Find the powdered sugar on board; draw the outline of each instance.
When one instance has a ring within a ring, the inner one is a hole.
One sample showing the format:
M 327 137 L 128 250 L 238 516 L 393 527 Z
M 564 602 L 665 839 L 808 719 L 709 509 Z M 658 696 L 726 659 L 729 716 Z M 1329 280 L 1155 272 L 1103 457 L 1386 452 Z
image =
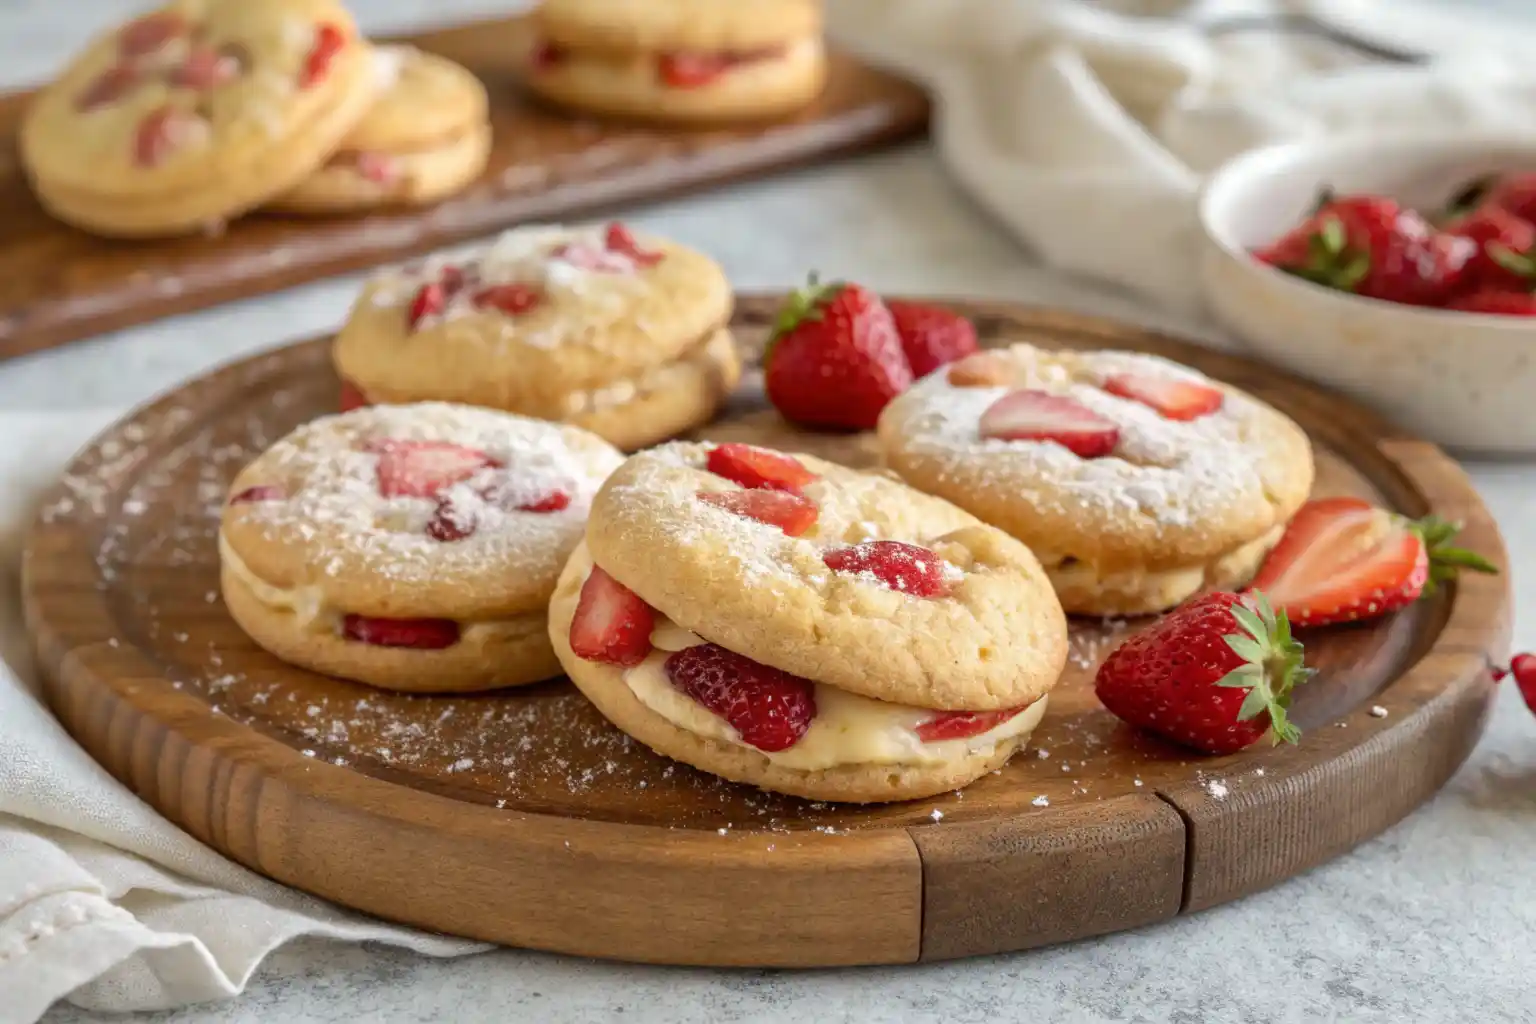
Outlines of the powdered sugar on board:
M 1069 397 L 1118 426 L 1121 435 L 1113 456 L 1083 460 L 1056 443 L 981 438 L 977 429 L 983 413 L 1012 387 L 953 387 L 942 372 L 928 376 L 897 402 L 901 445 L 913 455 L 933 457 L 982 486 L 1003 489 L 1037 506 L 1089 510 L 1112 515 L 1128 513 L 1174 527 L 1220 518 L 1240 502 L 1266 502 L 1275 461 L 1265 429 L 1265 409 L 1250 399 L 1228 393 L 1221 409 L 1188 422 L 1168 420 L 1147 405 L 1108 393 L 1101 387 L 1109 376 L 1122 373 L 1214 384 L 1201 373 L 1159 357 L 1131 352 L 1056 353 L 1021 344 L 1004 351 L 1017 371 L 1014 387 L 1036 389 Z

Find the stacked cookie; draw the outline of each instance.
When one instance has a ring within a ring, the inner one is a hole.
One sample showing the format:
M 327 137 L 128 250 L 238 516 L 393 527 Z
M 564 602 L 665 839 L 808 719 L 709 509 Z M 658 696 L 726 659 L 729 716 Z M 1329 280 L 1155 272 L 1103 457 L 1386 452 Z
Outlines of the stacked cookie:
M 721 268 L 703 254 L 664 239 L 636 236 L 620 223 L 587 228 L 539 227 L 509 231 L 490 246 L 457 259 L 432 259 L 421 265 L 376 275 L 366 286 L 332 347 L 335 367 L 348 388 L 343 405 L 444 401 L 483 406 L 580 426 L 625 449 L 643 448 L 707 422 L 740 380 L 740 359 L 728 328 L 733 305 L 732 289 Z
M 526 78 L 535 93 L 562 106 L 583 112 L 674 122 L 722 122 L 780 117 L 802 109 L 822 92 L 828 71 L 821 35 L 822 17 L 819 0 L 658 0 L 641 4 L 629 0 L 546 0 L 535 16 L 537 36 Z
M 473 77 L 446 62 L 404 50 L 378 60 L 346 10 L 334 0 L 179 0 L 99 37 L 36 97 L 21 126 L 22 162 L 42 204 L 62 220 L 106 236 L 168 236 L 216 229 L 229 219 L 275 201 L 283 208 L 325 211 L 437 199 L 478 176 L 488 154 L 485 91 Z

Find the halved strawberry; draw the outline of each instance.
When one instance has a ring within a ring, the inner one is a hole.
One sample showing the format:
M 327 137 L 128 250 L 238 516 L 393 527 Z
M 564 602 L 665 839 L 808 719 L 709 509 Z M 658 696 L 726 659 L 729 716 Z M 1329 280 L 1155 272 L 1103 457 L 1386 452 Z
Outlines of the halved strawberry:
M 817 505 L 801 496 L 781 491 L 755 490 L 717 492 L 699 491 L 696 496 L 698 500 L 733 514 L 780 528 L 787 536 L 796 537 L 802 535 L 816 523 L 820 512 Z
M 823 562 L 837 573 L 868 574 L 892 590 L 921 597 L 937 597 L 948 593 L 949 584 L 945 577 L 943 560 L 937 553 L 919 546 L 893 540 L 873 540 L 854 545 L 830 549 L 823 554 Z
M 492 308 L 508 315 L 519 315 L 530 311 L 538 306 L 542 301 L 542 295 L 538 289 L 527 284 L 509 283 L 484 288 L 473 295 L 474 305 L 478 308 Z
M 1374 617 L 1408 605 L 1462 568 L 1483 572 L 1497 572 L 1496 568 L 1475 553 L 1446 546 L 1459 527 L 1431 517 L 1418 523 L 1355 498 L 1333 498 L 1309 502 L 1297 513 L 1249 587 L 1266 593 L 1273 604 L 1296 626 L 1317 626 Z
M 350 381 L 341 380 L 338 404 L 340 412 L 348 412 L 357 409 L 367 407 L 371 404 L 359 387 Z
M 957 711 L 939 712 L 932 718 L 917 727 L 916 733 L 923 742 L 932 742 L 970 738 L 988 732 L 1026 710 L 1027 706 L 1021 707 L 980 712 Z
M 733 726 L 744 743 L 766 752 L 779 752 L 795 745 L 803 736 L 816 716 L 815 683 L 760 663 L 708 642 L 676 652 L 667 657 L 664 668 L 672 685 Z
M 730 53 L 690 52 L 663 53 L 658 59 L 658 73 L 663 83 L 672 88 L 687 89 L 699 87 L 714 83 L 737 63 Z
M 257 485 L 245 489 L 229 498 L 229 504 L 233 505 L 271 501 L 284 500 L 287 496 L 286 491 L 281 487 L 274 485 Z
M 188 24 L 184 17 L 172 11 L 159 11 L 142 16 L 129 22 L 120 29 L 117 38 L 119 52 L 123 58 L 136 59 L 150 55 L 186 31 Z
M 794 457 L 767 449 L 740 443 L 725 443 L 713 448 L 707 456 L 706 468 L 711 472 L 731 480 L 744 488 L 776 490 L 799 494 L 802 488 L 819 478 Z
M 595 565 L 582 587 L 569 632 L 571 650 L 580 658 L 628 667 L 639 664 L 651 651 L 650 637 L 655 625 L 655 613 L 651 606 Z
M 444 489 L 468 478 L 484 469 L 496 467 L 499 463 L 484 452 L 450 442 L 385 439 L 368 443 L 364 449 L 378 454 L 377 482 L 382 497 L 411 497 L 434 498 Z
M 342 634 L 348 639 L 376 646 L 421 649 L 425 650 L 451 647 L 458 642 L 460 635 L 459 623 L 445 619 L 393 619 L 346 615 L 343 622 Z
M 1127 373 L 1111 375 L 1104 383 L 1104 390 L 1113 395 L 1135 401 L 1154 409 L 1164 418 L 1177 421 L 1190 421 L 1218 411 L 1224 403 L 1224 393 L 1218 389 L 1192 381 L 1156 377 Z
M 306 89 L 314 86 L 326 77 L 335 58 L 344 48 L 348 38 L 339 26 L 329 23 L 323 23 L 317 26 L 314 41 L 301 71 L 298 83 L 300 89 Z
M 612 222 L 607 227 L 605 233 L 605 246 L 608 251 L 628 258 L 641 267 L 655 266 L 664 259 L 663 253 L 642 249 L 637 240 L 625 225 L 619 222 Z
M 1056 443 L 1082 458 L 1097 458 L 1111 453 L 1119 440 L 1119 429 L 1114 423 L 1072 399 L 1038 390 L 1025 389 L 1009 392 L 997 400 L 982 415 L 979 429 L 982 437 L 1009 440 L 1047 441 Z

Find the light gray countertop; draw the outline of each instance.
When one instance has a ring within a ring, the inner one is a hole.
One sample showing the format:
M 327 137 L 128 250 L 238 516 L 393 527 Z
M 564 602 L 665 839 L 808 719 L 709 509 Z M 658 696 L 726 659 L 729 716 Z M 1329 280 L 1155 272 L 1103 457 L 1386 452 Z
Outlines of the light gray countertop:
M 183 1022 L 413 1021 L 662 1022 L 814 1021 L 1083 1024 L 1098 1022 L 1491 1022 L 1536 1020 L 1536 724 L 1506 687 L 1485 741 L 1441 795 L 1398 827 L 1325 867 L 1249 899 L 1143 930 L 1036 952 L 937 965 L 808 973 L 665 969 L 606 964 L 510 950 L 443 962 L 390 951 L 302 941 L 274 955 L 239 1001 L 145 1019 Z M 1173 329 L 1186 326 L 1126 298 L 1044 272 L 949 183 L 926 148 L 918 147 L 636 210 L 628 218 L 715 253 L 742 288 L 789 286 L 812 267 L 885 290 L 974 295 L 1047 302 Z M 341 278 L 120 332 L 34 358 L 0 364 L 0 408 L 54 409 L 135 404 L 213 365 L 336 325 L 353 296 L 357 278 Z M 82 33 L 140 5 L 125 0 L 0 0 L 0 78 L 16 84 L 43 76 L 78 43 Z M 1475 479 L 1505 529 L 1514 566 L 1536 562 L 1536 464 L 1471 466 Z M 486 0 L 355 0 L 353 7 L 373 32 L 515 7 Z M 1517 576 L 1517 639 L 1536 645 L 1536 573 Z M 56 1024 L 97 1018 L 62 1006 L 46 1018 Z

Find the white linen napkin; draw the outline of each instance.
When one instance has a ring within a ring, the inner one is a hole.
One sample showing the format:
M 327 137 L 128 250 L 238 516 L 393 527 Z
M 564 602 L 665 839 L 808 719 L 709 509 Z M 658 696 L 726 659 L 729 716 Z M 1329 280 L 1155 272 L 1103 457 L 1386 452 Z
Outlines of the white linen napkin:
M 933 138 L 950 173 L 990 212 L 1051 265 L 1120 285 L 1184 313 L 1198 312 L 1196 197 L 1205 174 L 1236 153 L 1267 142 L 1355 130 L 1481 128 L 1528 132 L 1536 121 L 1536 25 L 1492 19 L 1445 3 L 1438 11 L 1404 0 L 1184 4 L 1129 0 L 1114 5 L 1048 0 L 828 0 L 829 30 L 841 44 L 929 86 L 936 102 Z M 1239 10 L 1254 13 L 1305 12 L 1369 40 L 1434 56 L 1426 65 L 1373 64 L 1359 53 L 1303 35 L 1272 31 L 1209 35 L 1207 30 Z M 1178 20 L 1150 21 L 1108 9 L 1127 11 L 1180 14 Z
M 487 947 L 374 922 L 266 880 L 216 854 L 161 817 L 92 761 L 49 714 L 38 697 L 19 606 L 17 555 L 40 494 L 53 483 L 70 454 L 116 414 L 98 413 L 0 415 L 0 575 L 0 1023 L 32 1022 L 62 996 L 87 1008 L 117 1011 L 165 1008 L 237 994 L 270 950 L 300 935 L 395 944 L 440 957 L 474 952 Z

